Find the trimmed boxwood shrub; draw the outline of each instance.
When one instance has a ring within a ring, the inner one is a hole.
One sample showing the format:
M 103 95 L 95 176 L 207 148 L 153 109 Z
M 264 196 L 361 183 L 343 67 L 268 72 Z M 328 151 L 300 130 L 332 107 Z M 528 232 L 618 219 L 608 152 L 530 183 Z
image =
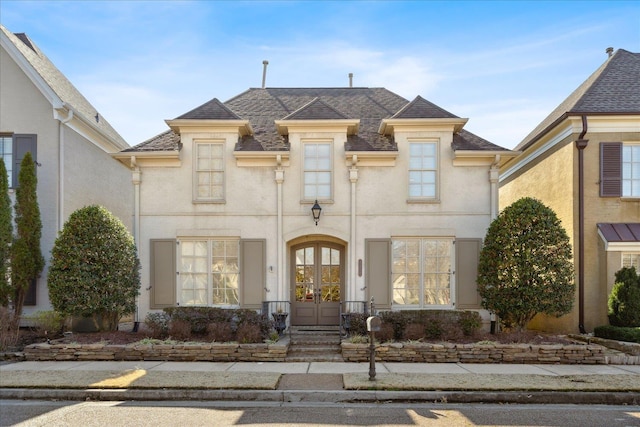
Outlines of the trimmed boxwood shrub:
M 177 324 L 173 331 L 179 333 L 180 337 L 175 336 L 171 338 L 184 339 L 196 336 L 200 338 L 207 337 L 214 341 L 235 341 L 243 343 L 259 343 L 267 339 L 273 327 L 272 321 L 254 310 L 244 309 L 224 309 L 216 307 L 171 307 L 163 309 L 168 317 L 168 324 L 167 333 L 171 334 L 173 324 Z
M 378 340 L 382 342 L 389 340 L 401 341 L 406 340 L 416 340 L 421 338 L 432 339 L 456 339 L 463 335 L 472 336 L 480 329 L 481 319 L 478 312 L 461 310 L 404 310 L 400 311 L 388 311 L 380 312 L 379 315 L 382 321 L 381 332 L 375 334 Z M 360 313 L 352 313 L 350 319 L 350 334 L 355 335 L 368 335 L 366 324 L 367 315 Z M 422 331 L 422 336 L 418 336 L 418 331 Z
M 620 327 L 608 325 L 599 326 L 594 329 L 594 336 L 602 338 L 616 340 L 630 342 L 640 343 L 640 327 Z

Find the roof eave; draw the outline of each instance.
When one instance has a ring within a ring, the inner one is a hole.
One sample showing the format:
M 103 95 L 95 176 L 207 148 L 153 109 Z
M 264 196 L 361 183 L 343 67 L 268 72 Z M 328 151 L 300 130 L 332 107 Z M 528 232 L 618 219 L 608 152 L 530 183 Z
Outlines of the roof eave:
M 236 129 L 240 136 L 253 135 L 253 130 L 249 121 L 247 120 L 227 120 L 205 119 L 174 119 L 172 120 L 165 120 L 165 123 L 177 134 L 181 134 L 183 130 L 186 131 L 201 128 L 217 128 Z
M 435 127 L 450 130 L 454 132 L 460 132 L 469 119 L 465 118 L 427 118 L 405 119 L 396 119 L 390 118 L 381 120 L 378 132 L 384 135 L 392 135 L 396 128 L 404 128 L 427 127 L 431 128 Z

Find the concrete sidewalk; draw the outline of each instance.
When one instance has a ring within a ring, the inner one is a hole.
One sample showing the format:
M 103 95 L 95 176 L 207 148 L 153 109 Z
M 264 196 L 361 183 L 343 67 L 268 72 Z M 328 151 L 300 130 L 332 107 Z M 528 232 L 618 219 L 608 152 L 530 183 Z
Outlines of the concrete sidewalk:
M 461 364 L 457 363 L 376 363 L 376 380 L 369 380 L 369 363 L 310 362 L 278 363 L 240 362 L 178 362 L 144 361 L 118 362 L 19 362 L 0 365 L 0 399 L 125 400 L 243 400 L 349 402 L 358 401 L 430 401 L 453 402 L 568 403 L 640 404 L 640 365 Z

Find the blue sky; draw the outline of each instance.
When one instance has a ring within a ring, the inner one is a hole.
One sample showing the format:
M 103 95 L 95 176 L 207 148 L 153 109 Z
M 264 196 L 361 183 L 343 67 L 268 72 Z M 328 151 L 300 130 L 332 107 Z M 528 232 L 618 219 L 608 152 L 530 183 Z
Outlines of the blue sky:
M 174 118 L 215 97 L 223 102 L 251 87 L 261 87 L 263 60 L 268 60 L 267 87 L 348 87 L 348 73 L 354 73 L 354 86 L 385 87 L 411 100 L 419 95 L 459 116 L 469 118 L 466 129 L 505 148 L 514 148 L 541 120 L 606 60 L 605 49 L 610 46 L 640 53 L 640 1 L 446 1 L 378 2 L 356 1 L 259 1 L 237 2 L 213 1 L 31 1 L 1 0 L 0 22 L 12 32 L 25 32 L 132 146 L 168 129 L 163 120 Z

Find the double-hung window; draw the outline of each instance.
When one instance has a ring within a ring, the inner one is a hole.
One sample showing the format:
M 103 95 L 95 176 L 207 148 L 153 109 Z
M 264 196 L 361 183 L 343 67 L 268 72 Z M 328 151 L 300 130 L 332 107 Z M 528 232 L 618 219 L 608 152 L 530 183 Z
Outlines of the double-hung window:
M 196 240 L 180 240 L 179 251 L 180 283 L 179 296 L 181 305 L 200 305 L 233 306 L 239 305 L 239 241 L 235 239 L 200 239 Z
M 640 197 L 640 144 L 623 144 L 622 149 L 622 197 Z
M 303 174 L 303 200 L 311 201 L 316 200 L 328 200 L 332 199 L 332 159 L 331 150 L 332 144 L 329 142 L 305 142 L 303 145 L 303 163 L 304 167 Z
M 195 201 L 211 201 L 215 202 L 224 200 L 224 146 L 223 142 L 195 142 L 194 146 L 195 158 L 194 176 L 195 186 Z
M 409 147 L 409 198 L 418 200 L 423 199 L 437 199 L 437 166 L 438 162 L 437 155 L 437 142 L 410 142 Z
M 393 238 L 392 243 L 392 284 L 393 304 L 410 308 L 453 306 L 453 269 L 454 261 L 453 238 Z

